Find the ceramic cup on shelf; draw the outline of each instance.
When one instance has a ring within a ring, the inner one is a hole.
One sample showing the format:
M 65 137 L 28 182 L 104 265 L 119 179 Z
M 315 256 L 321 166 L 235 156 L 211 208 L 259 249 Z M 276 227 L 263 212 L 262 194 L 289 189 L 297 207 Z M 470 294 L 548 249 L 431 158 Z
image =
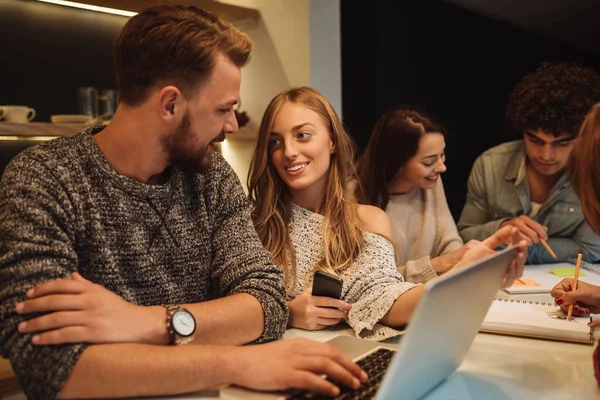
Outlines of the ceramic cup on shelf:
M 0 106 L 0 118 L 3 118 L 6 122 L 13 123 L 23 124 L 28 123 L 33 120 L 36 114 L 34 109 L 26 106 L 18 105 L 6 105 L 4 106 Z
M 110 120 L 114 115 L 117 108 L 118 100 L 118 94 L 117 90 L 111 89 L 104 89 L 98 97 L 99 118 L 103 120 Z
M 98 90 L 94 87 L 78 87 L 77 90 L 77 99 L 78 115 L 87 115 L 95 119 L 98 115 Z

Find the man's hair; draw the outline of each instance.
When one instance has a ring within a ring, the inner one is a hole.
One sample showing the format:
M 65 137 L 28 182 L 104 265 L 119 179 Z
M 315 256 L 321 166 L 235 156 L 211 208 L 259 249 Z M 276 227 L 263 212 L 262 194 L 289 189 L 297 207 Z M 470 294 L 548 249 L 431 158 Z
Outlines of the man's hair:
M 600 234 L 600 154 L 598 150 L 600 147 L 600 102 L 593 107 L 584 120 L 577 141 L 572 152 L 571 151 L 568 168 L 571 184 L 581 203 L 583 213 L 589 224 L 596 234 Z
M 148 98 L 150 90 L 169 85 L 175 85 L 187 99 L 191 98 L 198 87 L 208 79 L 214 67 L 217 54 L 221 53 L 237 66 L 241 68 L 249 61 L 252 45 L 247 36 L 236 29 L 229 23 L 219 19 L 216 15 L 193 6 L 170 5 L 162 4 L 147 8 L 129 20 L 125 25 L 115 43 L 114 50 L 116 75 L 121 101 L 130 106 L 138 106 Z
M 375 206 L 385 210 L 389 200 L 389 191 L 388 186 L 392 181 L 399 169 L 407 163 L 418 151 L 420 139 L 427 133 L 439 133 L 445 136 L 445 129 L 430 117 L 410 106 L 397 106 L 385 112 L 376 123 L 365 151 L 360 161 L 358 171 L 359 185 L 357 185 L 357 197 L 361 203 Z
M 269 145 L 269 139 L 274 121 L 284 104 L 291 103 L 302 105 L 319 115 L 328 129 L 334 148 L 327 177 L 322 213 L 324 217 L 324 233 L 325 248 L 324 257 L 318 264 L 315 269 L 337 274 L 349 266 L 362 253 L 364 242 L 362 232 L 358 225 L 358 206 L 354 198 L 350 183 L 356 179 L 354 163 L 354 145 L 333 108 L 326 98 L 314 89 L 307 87 L 300 87 L 283 91 L 272 100 L 265 111 L 259 130 L 258 142 L 251 161 L 248 178 L 249 196 L 253 204 L 253 220 L 259 236 L 264 246 L 272 253 L 276 263 L 284 270 L 287 293 L 292 293 L 296 283 L 296 272 L 295 253 L 288 230 L 288 225 L 291 220 L 291 202 L 288 188 L 279 176 L 272 163 Z
M 561 134 L 566 133 L 576 137 L 580 126 L 586 114 L 593 105 L 600 100 L 600 76 L 591 68 L 567 62 L 557 63 L 543 62 L 538 68 L 521 79 L 510 95 L 506 110 L 506 116 L 512 123 L 515 130 L 521 133 L 528 129 L 535 130 L 540 129 L 557 137 Z

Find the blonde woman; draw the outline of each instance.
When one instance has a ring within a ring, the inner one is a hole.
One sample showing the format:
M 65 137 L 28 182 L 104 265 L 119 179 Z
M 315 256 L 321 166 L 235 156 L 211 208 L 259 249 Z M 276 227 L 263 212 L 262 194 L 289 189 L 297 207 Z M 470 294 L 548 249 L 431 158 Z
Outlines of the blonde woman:
M 358 337 L 375 340 L 382 340 L 398 334 L 400 329 L 407 323 L 422 294 L 422 285 L 406 282 L 396 268 L 389 219 L 385 212 L 375 207 L 356 203 L 350 183 L 355 181 L 354 156 L 352 143 L 331 105 L 319 92 L 307 87 L 285 90 L 275 97 L 268 106 L 261 123 L 258 141 L 249 171 L 249 193 L 254 206 L 253 219 L 260 238 L 284 272 L 289 312 L 288 325 L 309 330 L 321 329 L 336 324 L 345 319 Z M 344 281 L 341 300 L 310 295 L 310 289 L 316 269 L 340 276 Z M 477 246 L 463 257 L 464 261 L 490 254 L 500 241 L 516 242 L 516 230 L 507 229 Z M 508 283 L 518 274 L 523 264 L 523 250 L 512 267 Z

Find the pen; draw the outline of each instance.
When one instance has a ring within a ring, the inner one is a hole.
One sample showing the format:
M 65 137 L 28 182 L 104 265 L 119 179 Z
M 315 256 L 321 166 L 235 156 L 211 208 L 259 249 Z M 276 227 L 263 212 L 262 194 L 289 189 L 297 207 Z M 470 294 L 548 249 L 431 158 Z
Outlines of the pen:
M 555 259 L 557 259 L 557 258 L 555 254 L 551 248 L 549 246 L 545 240 L 541 237 L 540 236 L 540 241 L 542 244 L 546 249 L 551 256 Z
M 581 262 L 582 256 L 582 249 L 579 249 L 574 275 L 572 286 L 572 291 L 573 291 L 577 290 L 578 280 Z M 568 308 L 567 319 L 570 321 L 573 310 L 574 303 L 570 304 Z

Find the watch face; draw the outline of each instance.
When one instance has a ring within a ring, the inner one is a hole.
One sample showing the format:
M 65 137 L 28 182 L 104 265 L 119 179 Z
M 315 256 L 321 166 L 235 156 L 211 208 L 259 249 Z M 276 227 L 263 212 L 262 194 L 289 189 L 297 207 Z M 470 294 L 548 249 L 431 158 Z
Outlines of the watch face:
M 193 334 L 195 330 L 195 321 L 192 315 L 188 311 L 184 310 L 179 310 L 172 316 L 172 321 L 173 327 L 178 334 L 182 336 L 189 336 Z

